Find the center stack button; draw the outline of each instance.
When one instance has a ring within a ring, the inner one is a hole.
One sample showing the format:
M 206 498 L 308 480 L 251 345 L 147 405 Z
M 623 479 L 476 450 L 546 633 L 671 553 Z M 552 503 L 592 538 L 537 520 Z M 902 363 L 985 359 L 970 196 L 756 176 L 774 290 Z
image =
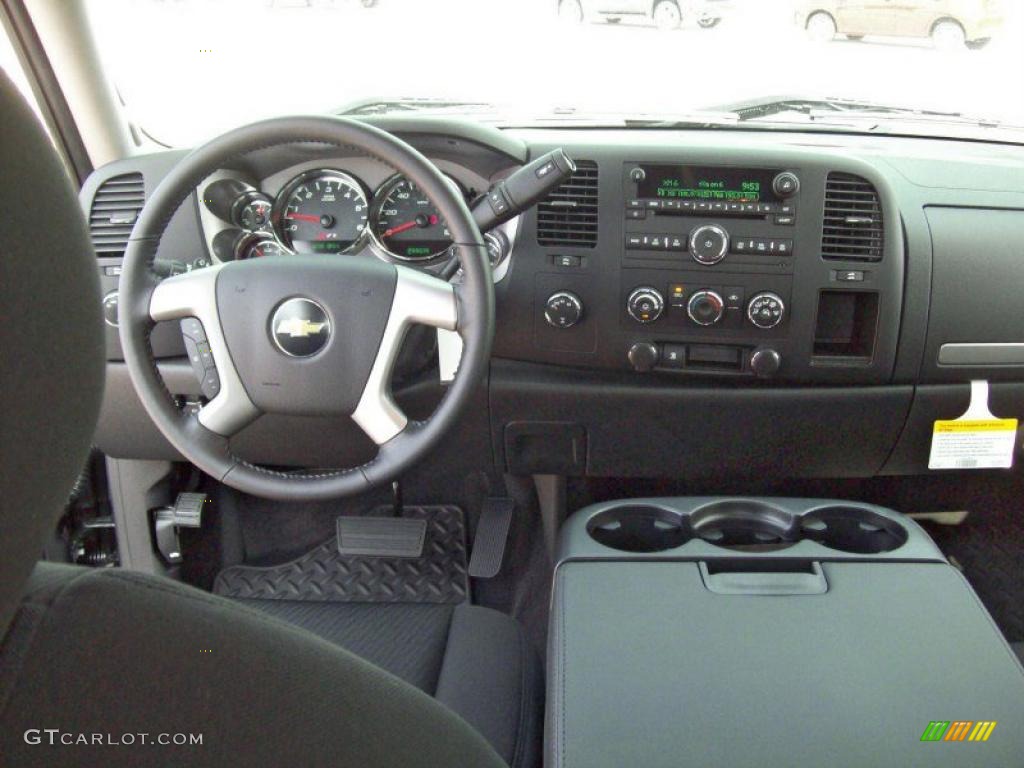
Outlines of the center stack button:
M 654 322 L 660 317 L 664 309 L 664 298 L 657 289 L 647 286 L 636 288 L 627 299 L 627 312 L 637 323 L 646 324 Z

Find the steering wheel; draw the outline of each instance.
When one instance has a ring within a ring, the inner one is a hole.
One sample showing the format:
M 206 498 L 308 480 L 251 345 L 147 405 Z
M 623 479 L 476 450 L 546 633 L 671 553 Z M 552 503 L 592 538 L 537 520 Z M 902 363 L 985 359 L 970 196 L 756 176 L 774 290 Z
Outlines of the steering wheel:
M 487 248 L 468 208 L 433 164 L 404 141 L 364 123 L 334 117 L 283 117 L 255 123 L 224 134 L 188 154 L 162 181 L 142 210 L 125 253 L 119 291 L 120 338 L 131 379 L 146 410 L 168 441 L 193 464 L 227 486 L 258 496 L 284 500 L 312 500 L 354 495 L 396 478 L 425 456 L 452 426 L 470 401 L 487 367 L 494 330 L 494 293 Z M 458 287 L 405 266 L 386 263 L 368 253 L 332 256 L 280 256 L 218 264 L 161 280 L 152 268 L 158 245 L 173 214 L 209 174 L 254 151 L 294 143 L 317 143 L 361 151 L 395 168 L 426 194 L 449 226 L 465 278 Z M 229 439 L 263 413 L 349 417 L 379 446 L 375 458 L 361 466 L 339 470 L 287 473 L 254 465 L 233 454 Z M 457 331 L 465 345 L 458 372 L 434 414 L 424 422 L 410 421 L 396 404 L 390 390 L 391 372 L 405 333 L 414 323 Z M 149 339 L 155 323 L 184 319 L 183 329 L 216 368 L 206 373 L 217 394 L 195 414 L 179 409 L 160 376 Z

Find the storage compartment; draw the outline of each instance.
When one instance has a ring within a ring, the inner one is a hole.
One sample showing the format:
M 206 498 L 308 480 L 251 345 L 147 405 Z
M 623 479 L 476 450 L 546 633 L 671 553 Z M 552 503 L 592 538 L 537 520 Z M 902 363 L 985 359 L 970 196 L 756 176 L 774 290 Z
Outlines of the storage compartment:
M 878 317 L 879 299 L 878 294 L 873 292 L 824 290 L 820 293 L 813 348 L 815 357 L 838 358 L 854 358 L 869 362 L 873 356 Z
M 906 543 L 908 536 L 905 528 L 893 520 L 856 506 L 832 506 L 814 510 L 801 519 L 801 532 L 803 536 L 832 549 L 859 554 L 872 554 L 892 552 Z
M 588 524 L 588 531 L 594 539 L 605 546 L 621 551 L 646 553 L 666 551 L 680 546 L 693 536 L 687 520 L 679 513 L 659 507 L 646 505 L 626 505 L 611 509 L 592 518 Z
M 933 247 L 933 264 L 928 332 L 922 376 L 928 382 L 966 381 L 970 378 L 987 378 L 993 380 L 1024 380 L 1024 362 L 1020 358 L 1020 345 L 1024 343 L 1024 313 L 1020 312 L 1022 282 L 1020 233 L 1024 230 L 1024 210 L 1007 210 L 928 207 L 926 211 Z

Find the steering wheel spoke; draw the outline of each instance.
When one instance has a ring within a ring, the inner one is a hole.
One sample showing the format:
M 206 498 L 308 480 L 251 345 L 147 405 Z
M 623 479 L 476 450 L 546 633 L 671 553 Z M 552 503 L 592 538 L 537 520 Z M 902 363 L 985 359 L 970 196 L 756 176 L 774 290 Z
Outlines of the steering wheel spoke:
M 260 412 L 250 399 L 228 352 L 217 308 L 216 280 L 223 265 L 217 265 L 169 277 L 156 285 L 150 298 L 149 317 L 156 322 L 179 320 L 194 318 L 199 325 L 183 331 L 192 341 L 196 351 L 190 353 L 197 375 L 202 370 L 204 393 L 213 395 L 210 400 L 199 412 L 198 421 L 207 429 L 226 438 L 235 434 L 258 417 Z
M 377 355 L 358 404 L 351 417 L 376 444 L 383 445 L 403 431 L 408 423 L 408 418 L 394 401 L 390 385 L 394 365 L 407 331 L 414 323 L 454 331 L 458 324 L 458 304 L 454 288 L 451 284 L 413 269 L 399 265 L 393 302 Z

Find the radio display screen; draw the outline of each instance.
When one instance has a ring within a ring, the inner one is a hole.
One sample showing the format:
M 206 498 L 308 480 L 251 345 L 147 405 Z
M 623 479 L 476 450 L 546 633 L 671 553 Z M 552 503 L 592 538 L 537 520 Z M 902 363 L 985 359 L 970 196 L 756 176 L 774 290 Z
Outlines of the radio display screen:
M 645 174 L 644 180 L 638 183 L 637 196 L 646 199 L 670 199 L 708 201 L 771 203 L 782 201 L 772 190 L 772 181 L 779 171 L 717 167 L 649 165 L 643 167 Z

